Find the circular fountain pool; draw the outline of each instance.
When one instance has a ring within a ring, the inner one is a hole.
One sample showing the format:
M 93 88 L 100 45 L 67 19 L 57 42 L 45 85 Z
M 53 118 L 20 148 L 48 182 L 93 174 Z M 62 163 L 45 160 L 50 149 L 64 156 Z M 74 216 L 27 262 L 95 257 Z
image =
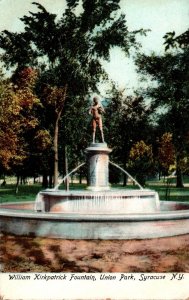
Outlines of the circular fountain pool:
M 58 190 L 58 185 L 53 189 L 41 191 L 37 196 L 35 202 L 5 203 L 0 205 L 0 216 L 1 220 L 0 227 L 1 232 L 11 233 L 18 235 L 24 235 L 70 239 L 139 239 L 165 237 L 185 234 L 189 233 L 189 203 L 159 201 L 159 197 L 156 191 L 143 189 L 130 174 L 114 163 L 111 163 L 129 176 L 138 186 L 140 190 L 127 190 L 111 189 L 109 185 L 108 175 L 109 157 L 110 149 L 108 149 L 106 143 L 91 144 L 86 150 L 87 154 L 88 172 L 89 184 L 87 190 L 83 191 L 64 191 Z M 83 163 L 69 173 L 66 177 L 83 165 Z
M 189 204 L 176 202 L 160 201 L 160 206 L 158 212 L 138 213 L 109 213 L 100 213 L 64 212 L 59 213 L 55 212 L 34 212 L 35 203 L 33 202 L 1 204 L 0 212 L 1 222 L 0 228 L 2 232 L 11 233 L 18 235 L 23 235 L 60 238 L 69 239 L 139 239 L 163 237 L 185 234 L 189 233 Z

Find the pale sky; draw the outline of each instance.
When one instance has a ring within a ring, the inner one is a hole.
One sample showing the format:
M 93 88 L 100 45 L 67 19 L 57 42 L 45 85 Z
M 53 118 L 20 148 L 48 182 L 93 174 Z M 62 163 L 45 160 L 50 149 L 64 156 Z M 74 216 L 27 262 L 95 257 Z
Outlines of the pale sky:
M 126 15 L 128 27 L 130 31 L 142 28 L 151 30 L 146 37 L 139 38 L 143 46 L 142 51 L 149 53 L 153 51 L 160 54 L 163 49 L 163 35 L 167 32 L 175 30 L 176 34 L 180 34 L 188 29 L 189 11 L 189 0 L 120 0 L 121 9 Z M 117 83 L 120 88 L 126 88 L 130 90 L 139 86 L 138 75 L 136 74 L 134 65 L 132 59 L 125 58 L 125 55 L 118 49 L 111 50 L 111 57 L 110 62 L 105 62 L 104 66 L 111 78 Z M 0 30 L 7 29 L 11 31 L 20 31 L 22 22 L 18 19 L 29 12 L 27 11 L 35 11 L 36 7 L 32 4 L 33 0 L 0 0 Z M 66 0 L 36 0 L 36 2 L 40 3 L 48 10 L 60 16 L 66 5 Z

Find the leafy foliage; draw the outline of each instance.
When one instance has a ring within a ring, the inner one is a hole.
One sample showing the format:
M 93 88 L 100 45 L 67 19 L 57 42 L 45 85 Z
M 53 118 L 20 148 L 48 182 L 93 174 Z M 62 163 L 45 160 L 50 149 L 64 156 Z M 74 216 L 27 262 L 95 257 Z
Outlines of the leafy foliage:
M 148 76 L 145 78 L 151 79 L 151 85 L 146 89 L 145 94 L 152 99 L 154 107 L 159 109 L 160 113 L 159 123 L 164 126 L 165 132 L 169 131 L 172 135 L 176 158 L 177 172 L 177 186 L 182 186 L 181 173 L 181 162 L 188 151 L 188 138 L 189 127 L 188 116 L 189 106 L 188 97 L 189 93 L 188 86 L 189 73 L 188 69 L 189 59 L 189 50 L 187 46 L 187 39 L 184 47 L 176 51 L 170 52 L 160 56 L 156 55 L 153 52 L 150 56 L 144 55 L 139 55 L 136 61 L 138 70 L 143 76 Z M 180 44 L 183 40 L 183 36 L 174 39 L 175 34 L 173 33 L 172 35 L 168 34 L 164 37 L 167 39 L 167 45 L 175 45 L 170 41 L 179 41 Z M 163 113 L 162 106 L 164 109 L 164 115 Z
M 67 0 L 67 7 L 59 19 L 55 14 L 48 12 L 40 3 L 32 2 L 37 8 L 37 12 L 30 12 L 21 18 L 24 28 L 23 32 L 10 32 L 6 30 L 0 33 L 0 45 L 2 52 L 1 59 L 7 69 L 12 68 L 15 87 L 14 93 L 19 99 L 22 115 L 25 119 L 25 130 L 22 122 L 23 138 L 23 143 L 27 153 L 34 153 L 27 156 L 27 165 L 34 165 L 32 155 L 37 154 L 39 163 L 40 145 L 44 152 L 41 161 L 41 169 L 49 174 L 51 168 L 52 150 L 50 146 L 55 138 L 61 140 L 59 150 L 63 157 L 64 149 L 69 143 L 68 153 L 78 153 L 74 157 L 75 162 L 82 159 L 84 146 L 89 138 L 87 131 L 89 124 L 86 118 L 89 94 L 98 90 L 98 82 L 107 81 L 108 77 L 103 67 L 103 60 L 109 60 L 112 47 L 120 47 L 128 56 L 132 47 L 138 48 L 140 45 L 135 38 L 139 34 L 146 34 L 146 31 L 142 29 L 130 32 L 127 26 L 125 15 L 120 12 L 119 0 L 109 0 L 104 2 L 97 0 L 84 0 L 80 2 L 76 0 Z M 34 145 L 29 142 L 28 133 L 34 138 Z M 82 3 L 82 8 L 78 14 L 76 11 Z M 65 90 L 67 101 L 63 104 Z
M 166 33 L 164 37 L 165 41 L 164 43 L 165 45 L 165 50 L 167 51 L 168 49 L 177 47 L 184 48 L 189 46 L 189 29 L 182 34 L 178 36 L 175 36 L 175 31 Z
M 143 185 L 145 184 L 145 180 L 146 176 L 152 174 L 153 158 L 152 146 L 150 145 L 148 145 L 142 140 L 133 145 L 130 151 L 128 165 L 129 167 L 136 175 L 137 180 Z
M 48 12 L 40 3 L 32 2 L 38 9 L 37 13 L 30 12 L 30 15 L 20 18 L 25 27 L 24 32 L 18 33 L 12 33 L 6 30 L 1 33 L 0 37 L 1 47 L 4 51 L 2 58 L 6 66 L 22 67 L 26 65 L 35 66 L 41 66 L 42 69 L 50 70 L 56 68 L 57 73 L 56 80 L 61 81 L 63 86 L 67 83 L 69 87 L 74 88 L 77 78 L 78 84 L 76 86 L 78 90 L 79 86 L 86 89 L 88 85 L 93 89 L 100 78 L 105 75 L 101 62 L 98 58 L 109 60 L 110 50 L 113 46 L 120 47 L 128 54 L 131 46 L 138 46 L 135 36 L 139 33 L 146 34 L 145 30 L 140 30 L 129 33 L 126 23 L 125 15 L 119 13 L 119 0 L 110 0 L 103 3 L 97 0 L 90 1 L 88 0 L 83 0 L 83 11 L 78 15 L 74 12 L 80 2 L 76 1 L 67 1 L 68 7 L 62 15 L 61 19 L 57 20 L 56 15 Z
M 172 134 L 168 132 L 167 132 L 163 134 L 159 141 L 158 154 L 158 160 L 160 165 L 165 173 L 167 173 L 171 165 L 174 165 L 175 161 L 175 155 L 174 146 L 172 140 Z
M 29 73 L 32 76 L 25 76 L 28 70 L 26 68 L 18 77 L 19 85 L 14 85 L 9 82 L 3 79 L 0 84 L 0 102 L 1 100 L 0 116 L 1 132 L 0 130 L 1 147 L 0 151 L 1 155 L 1 162 L 4 169 L 9 169 L 14 166 L 22 165 L 23 161 L 27 157 L 28 147 L 28 140 L 27 135 L 39 124 L 34 112 L 34 109 L 40 102 L 34 94 L 32 90 L 32 86 L 31 82 L 33 81 L 33 74 Z
M 137 96 L 128 96 L 124 95 L 124 91 L 117 91 L 114 86 L 112 92 L 113 97 L 107 100 L 108 105 L 107 105 L 105 117 L 105 126 L 106 134 L 108 138 L 110 145 L 115 148 L 114 153 L 115 157 L 114 158 L 116 162 L 121 161 L 126 163 L 129 153 L 131 147 L 138 139 L 148 137 L 147 132 L 149 128 L 149 118 L 151 110 L 150 106 L 146 105 L 143 97 Z
M 19 141 L 18 134 L 20 131 L 20 124 L 19 119 L 20 107 L 18 99 L 14 94 L 10 83 L 1 81 L 0 84 L 0 129 L 1 127 L 0 134 L 0 153 L 1 167 L 4 169 L 9 169 L 10 167 L 11 160 L 14 158 L 21 161 L 24 156 L 23 151 L 19 147 L 18 143 Z

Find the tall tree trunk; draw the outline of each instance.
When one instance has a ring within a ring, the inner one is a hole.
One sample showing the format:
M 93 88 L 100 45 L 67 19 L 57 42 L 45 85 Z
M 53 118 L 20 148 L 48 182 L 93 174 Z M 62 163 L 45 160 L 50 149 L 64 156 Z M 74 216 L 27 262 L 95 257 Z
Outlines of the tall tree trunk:
M 21 176 L 17 175 L 17 180 L 15 192 L 17 194 L 18 193 L 18 189 L 20 180 L 20 177 Z
M 49 188 L 52 188 L 53 186 L 53 174 L 50 174 L 49 177 Z
M 65 170 L 66 176 L 68 173 L 68 165 L 67 150 L 67 146 L 65 146 Z M 66 186 L 66 190 L 69 191 L 69 178 L 66 178 L 66 182 L 65 180 Z
M 181 155 L 177 154 L 176 161 L 176 187 L 181 188 L 185 187 L 184 186 L 183 181 L 182 171 L 180 165 L 180 156 Z
M 124 172 L 123 175 L 123 186 L 127 186 L 128 177 Z M 126 170 L 126 160 L 124 163 L 124 170 Z
M 180 168 L 178 167 L 176 171 L 177 176 L 176 179 L 176 187 L 180 188 L 184 187 L 183 180 L 183 178 L 182 173 Z
M 128 178 L 126 174 L 124 172 L 123 177 L 123 186 L 127 186 L 127 180 Z
M 80 170 L 79 175 L 79 183 L 82 184 L 82 172 Z
M 48 178 L 46 173 L 44 173 L 43 176 L 42 182 L 42 186 L 43 188 L 47 188 L 48 186 Z
M 59 124 L 59 120 L 60 120 L 63 109 L 64 103 L 66 98 L 67 90 L 67 84 L 64 89 L 64 91 L 62 97 L 62 102 L 59 108 L 56 112 L 57 114 L 56 120 L 55 121 L 54 138 L 53 144 L 54 148 L 54 185 L 55 187 L 58 183 L 58 164 L 59 160 L 58 155 L 58 142 Z
M 59 121 L 60 115 L 58 115 L 55 123 L 54 138 L 54 185 L 55 187 L 58 183 L 58 139 L 59 123 L 58 125 Z

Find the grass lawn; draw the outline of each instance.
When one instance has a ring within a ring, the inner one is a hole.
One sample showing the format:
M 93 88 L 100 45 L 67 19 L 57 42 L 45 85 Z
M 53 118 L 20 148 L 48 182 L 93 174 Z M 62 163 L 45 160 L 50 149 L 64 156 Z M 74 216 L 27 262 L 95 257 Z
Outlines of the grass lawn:
M 27 201 L 31 201 L 35 200 L 35 198 L 38 192 L 42 189 L 41 186 L 42 185 L 33 185 L 27 186 L 29 185 L 23 185 L 19 186 L 18 193 L 14 192 L 16 191 L 16 189 L 15 185 L 9 184 L 5 185 L 7 186 L 0 187 L 0 203 L 3 202 L 8 202 Z
M 176 185 L 176 179 L 174 178 L 169 179 L 168 184 L 167 181 L 162 179 L 160 181 L 158 180 L 147 181 L 146 184 L 146 188 L 149 188 L 154 190 L 157 191 L 161 200 L 180 201 L 188 201 L 189 203 L 189 186 L 188 182 L 189 182 L 188 176 L 185 176 L 183 182 L 184 180 L 184 187 L 182 188 L 177 188 Z
M 180 201 L 189 201 L 189 191 L 188 178 L 184 178 L 185 188 L 176 188 L 175 185 L 174 178 L 169 185 L 162 180 L 160 181 L 156 180 L 147 181 L 145 188 L 154 190 L 158 192 L 161 200 Z M 5 186 L 0 186 L 0 203 L 3 202 L 29 201 L 34 201 L 36 196 L 38 192 L 42 190 L 41 184 L 21 185 L 19 186 L 18 193 L 15 193 L 16 187 L 12 184 L 8 184 Z M 77 189 L 81 190 L 86 188 L 86 184 L 78 184 L 74 183 L 70 185 L 70 190 L 74 190 Z M 133 184 L 129 184 L 126 188 L 121 185 L 112 185 L 112 188 L 131 189 L 137 188 Z M 64 189 L 64 186 L 60 186 L 60 189 Z

